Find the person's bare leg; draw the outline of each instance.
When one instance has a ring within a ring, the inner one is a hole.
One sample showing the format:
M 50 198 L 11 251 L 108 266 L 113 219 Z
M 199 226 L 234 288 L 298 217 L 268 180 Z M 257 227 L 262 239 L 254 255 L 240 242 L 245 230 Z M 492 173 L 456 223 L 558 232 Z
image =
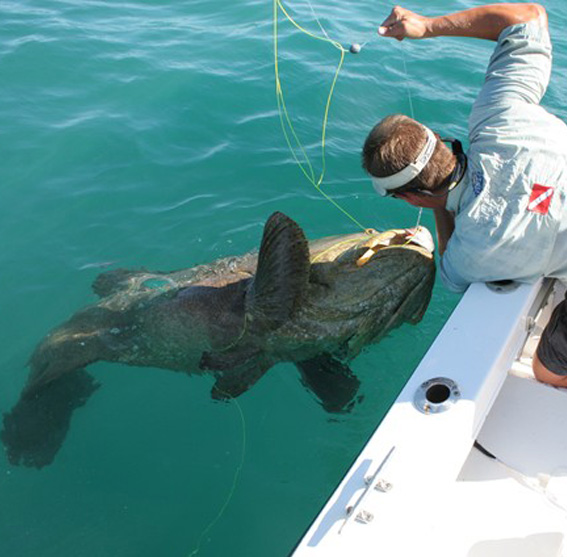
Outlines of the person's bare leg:
M 533 369 L 535 377 L 538 381 L 555 386 L 560 387 L 567 387 L 567 375 L 559 375 L 550 371 L 550 370 L 546 368 L 539 358 L 536 351 L 533 357 Z

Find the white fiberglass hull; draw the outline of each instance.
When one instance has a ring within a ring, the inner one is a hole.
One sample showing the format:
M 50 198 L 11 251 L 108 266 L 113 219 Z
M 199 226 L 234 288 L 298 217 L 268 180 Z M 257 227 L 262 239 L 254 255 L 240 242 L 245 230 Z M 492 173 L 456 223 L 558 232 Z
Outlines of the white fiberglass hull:
M 535 285 L 523 285 L 509 292 L 497 292 L 482 284 L 472 285 L 377 430 L 294 551 L 294 557 L 370 556 L 525 557 L 555 557 L 567 555 L 567 391 L 538 383 L 531 374 L 530 356 L 554 302 L 564 294 L 560 286 L 546 280 Z

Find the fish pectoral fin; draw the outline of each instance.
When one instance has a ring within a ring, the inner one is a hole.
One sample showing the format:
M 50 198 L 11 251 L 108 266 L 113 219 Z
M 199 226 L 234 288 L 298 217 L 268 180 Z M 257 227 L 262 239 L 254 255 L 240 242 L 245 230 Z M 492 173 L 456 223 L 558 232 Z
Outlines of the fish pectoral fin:
M 223 352 L 206 352 L 202 355 L 199 367 L 203 370 L 210 370 L 215 372 L 216 382 L 211 392 L 212 399 L 225 400 L 229 398 L 235 398 L 246 391 L 259 380 L 273 364 L 265 359 L 259 349 L 255 347 L 249 347 Z
M 220 372 L 216 376 L 216 381 L 211 391 L 211 397 L 215 400 L 226 400 L 230 398 L 236 398 L 245 392 L 257 382 L 266 372 L 272 366 L 264 362 L 260 362 L 256 361 L 247 363 L 232 370 Z
M 260 325 L 264 327 L 277 328 L 289 319 L 301 302 L 307 290 L 309 279 L 310 263 L 308 242 L 302 230 L 297 223 L 282 213 L 276 212 L 271 215 L 265 225 L 259 253 L 257 270 L 246 297 L 246 311 L 252 317 L 252 327 Z
M 324 409 L 329 412 L 336 413 L 350 412 L 356 402 L 360 401 L 362 397 L 356 397 L 360 385 L 360 381 L 356 377 L 348 366 L 328 353 L 324 353 L 314 358 L 296 363 L 301 375 L 302 383 L 318 397 Z

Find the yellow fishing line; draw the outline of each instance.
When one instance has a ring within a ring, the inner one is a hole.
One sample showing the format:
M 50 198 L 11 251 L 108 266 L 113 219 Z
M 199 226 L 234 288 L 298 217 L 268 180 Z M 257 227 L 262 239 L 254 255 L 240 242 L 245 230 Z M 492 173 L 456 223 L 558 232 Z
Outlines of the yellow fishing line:
M 330 38 L 318 19 L 310 3 L 314 16 L 321 30 L 325 36 L 318 35 L 304 28 L 293 18 L 283 4 L 282 0 L 273 0 L 273 31 L 274 53 L 274 65 L 277 103 L 281 126 L 285 140 L 294 160 L 306 178 L 323 197 L 332 204 L 358 227 L 367 232 L 369 228 L 364 226 L 321 188 L 326 172 L 326 135 L 330 108 L 337 81 L 344 62 L 344 57 L 347 50 L 337 41 Z M 311 38 L 331 44 L 335 48 L 340 51 L 340 58 L 331 83 L 324 110 L 321 135 L 321 172 L 317 178 L 310 159 L 304 147 L 295 130 L 285 102 L 279 67 L 278 28 L 279 11 L 297 29 Z M 401 46 L 403 66 L 406 77 L 407 90 L 411 114 L 414 119 L 414 110 L 411 92 L 409 88 L 407 66 L 403 46 Z M 423 209 L 420 208 L 415 229 L 417 230 L 420 224 Z M 408 237 L 407 243 L 411 242 L 413 234 Z
M 246 452 L 247 433 L 246 428 L 246 423 L 243 411 L 237 400 L 228 393 L 218 390 L 234 403 L 240 418 L 241 428 L 241 452 L 239 462 L 235 471 L 229 492 L 225 500 L 216 515 L 201 533 L 197 541 L 195 548 L 188 555 L 188 557 L 193 557 L 199 553 L 205 536 L 210 532 L 223 516 L 234 495 L 244 464 Z
M 361 229 L 366 231 L 368 227 L 364 226 L 320 188 L 326 172 L 326 159 L 325 155 L 326 145 L 326 134 L 330 107 L 338 77 L 344 62 L 344 57 L 347 50 L 338 42 L 329 38 L 317 35 L 307 30 L 295 21 L 283 5 L 281 0 L 273 0 L 274 65 L 275 71 L 276 94 L 278 109 L 283 135 L 294 160 L 307 179 L 321 195 Z M 278 37 L 278 17 L 280 11 L 297 29 L 314 39 L 329 43 L 340 52 L 340 59 L 332 80 L 324 111 L 321 136 L 321 172 L 317 178 L 311 162 L 295 130 L 287 109 L 280 77 L 279 64 Z M 303 161 L 298 155 L 297 149 L 301 152 Z

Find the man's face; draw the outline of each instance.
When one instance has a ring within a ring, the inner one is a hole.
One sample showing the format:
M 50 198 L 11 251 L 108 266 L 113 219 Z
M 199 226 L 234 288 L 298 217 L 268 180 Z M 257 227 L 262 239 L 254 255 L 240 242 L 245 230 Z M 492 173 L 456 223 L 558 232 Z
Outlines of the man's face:
M 445 207 L 446 201 L 446 196 L 438 197 L 433 197 L 417 192 L 404 192 L 402 193 L 394 193 L 393 197 L 400 199 L 416 207 L 429 208 L 433 209 L 436 208 L 441 208 Z

